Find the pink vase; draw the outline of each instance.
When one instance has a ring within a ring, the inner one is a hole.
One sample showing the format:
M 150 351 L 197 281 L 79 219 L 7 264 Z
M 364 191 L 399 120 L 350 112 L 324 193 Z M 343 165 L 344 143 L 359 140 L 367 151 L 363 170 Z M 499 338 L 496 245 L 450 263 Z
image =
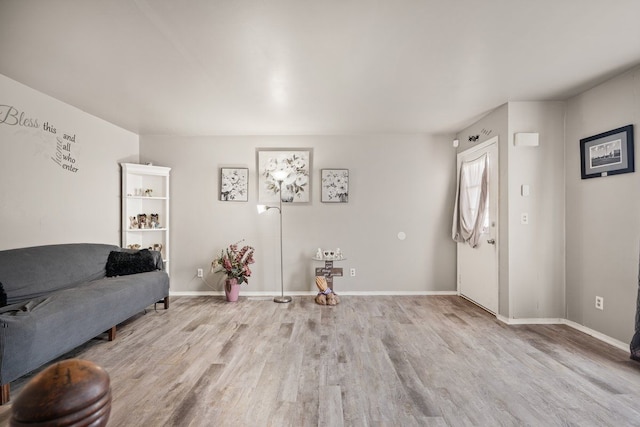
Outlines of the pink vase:
M 227 301 L 232 302 L 237 302 L 239 295 L 240 290 L 240 286 L 237 282 L 237 278 L 226 279 L 225 286 L 225 293 Z

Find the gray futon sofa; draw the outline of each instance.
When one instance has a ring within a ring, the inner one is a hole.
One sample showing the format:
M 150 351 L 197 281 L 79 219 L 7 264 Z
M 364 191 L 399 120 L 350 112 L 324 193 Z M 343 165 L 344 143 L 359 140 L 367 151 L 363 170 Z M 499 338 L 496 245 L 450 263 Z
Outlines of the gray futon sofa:
M 102 244 L 61 244 L 0 251 L 0 305 L 7 304 L 0 308 L 0 380 L 1 392 L 0 405 L 9 401 L 9 383 L 105 332 L 109 332 L 109 340 L 115 339 L 115 326 L 149 306 L 164 299 L 165 310 L 169 303 L 169 278 L 164 269 L 161 253 L 153 251 L 130 251 L 117 246 Z

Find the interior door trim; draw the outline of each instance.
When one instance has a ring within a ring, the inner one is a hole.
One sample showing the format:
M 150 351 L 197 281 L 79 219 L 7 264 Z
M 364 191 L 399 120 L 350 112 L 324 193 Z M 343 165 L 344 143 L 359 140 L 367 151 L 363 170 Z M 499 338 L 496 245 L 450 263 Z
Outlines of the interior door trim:
M 465 155 L 465 156 L 472 153 L 476 151 L 482 150 L 499 141 L 499 137 L 497 135 L 477 145 L 460 152 L 456 155 L 459 157 Z

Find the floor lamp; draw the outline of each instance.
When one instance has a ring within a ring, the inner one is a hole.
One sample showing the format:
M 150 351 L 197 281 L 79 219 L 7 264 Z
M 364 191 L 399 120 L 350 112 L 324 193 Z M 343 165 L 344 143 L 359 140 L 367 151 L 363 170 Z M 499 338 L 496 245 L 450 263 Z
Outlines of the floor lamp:
M 278 184 L 279 190 L 279 206 L 258 205 L 257 208 L 259 214 L 265 212 L 270 209 L 278 209 L 279 213 L 280 223 L 280 268 L 281 290 L 281 295 L 274 297 L 274 302 L 281 303 L 288 303 L 292 301 L 292 297 L 284 295 L 283 272 L 283 249 L 282 226 L 282 184 L 284 180 L 289 174 L 289 173 L 283 170 L 277 170 L 271 174 Z

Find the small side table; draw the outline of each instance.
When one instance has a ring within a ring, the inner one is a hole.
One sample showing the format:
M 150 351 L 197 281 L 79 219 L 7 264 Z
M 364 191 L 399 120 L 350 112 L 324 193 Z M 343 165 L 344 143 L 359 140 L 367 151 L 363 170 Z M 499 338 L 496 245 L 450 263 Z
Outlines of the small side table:
M 312 257 L 313 261 L 324 261 L 324 267 L 317 267 L 315 270 L 315 276 L 324 276 L 330 289 L 333 291 L 333 277 L 343 277 L 343 268 L 334 268 L 333 261 L 345 261 L 347 258 L 333 259 L 329 259 Z

